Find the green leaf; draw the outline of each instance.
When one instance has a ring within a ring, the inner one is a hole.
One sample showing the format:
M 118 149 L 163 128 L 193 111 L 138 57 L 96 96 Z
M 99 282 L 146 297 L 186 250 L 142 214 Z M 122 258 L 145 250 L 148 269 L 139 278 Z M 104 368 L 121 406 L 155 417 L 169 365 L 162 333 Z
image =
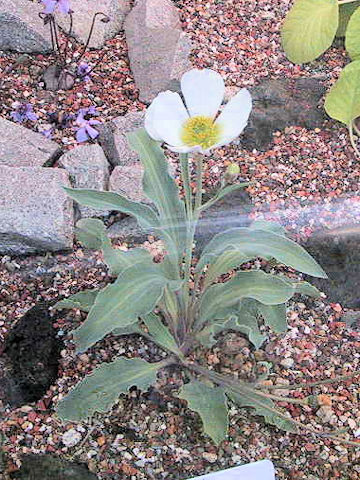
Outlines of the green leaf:
M 315 287 L 309 283 L 305 281 L 295 281 L 294 284 L 295 293 L 306 295 L 312 297 L 317 298 L 321 297 L 321 292 Z
M 122 358 L 118 358 L 115 362 L 103 364 L 77 384 L 64 399 L 59 402 L 56 411 L 61 420 L 65 421 L 84 421 L 93 416 L 95 412 L 104 413 L 110 410 L 117 400 L 120 394 L 127 393 L 130 388 L 134 386 L 145 392 L 156 380 L 158 370 L 164 366 L 163 362 L 155 363 L 149 363 L 143 360 L 136 358 L 132 359 Z
M 282 226 L 276 222 L 263 220 L 264 219 L 258 219 L 260 220 L 256 220 L 248 227 L 252 230 L 262 230 L 269 231 L 276 234 L 284 236 L 288 235 L 287 234 L 286 229 Z
M 140 326 L 138 321 L 136 321 L 136 322 L 125 327 L 119 328 L 115 328 L 111 333 L 116 336 L 123 336 L 135 334 L 142 334 L 144 333 Z
M 199 381 L 194 380 L 189 383 L 184 385 L 179 392 L 178 397 L 188 402 L 188 407 L 199 414 L 203 424 L 204 432 L 209 435 L 216 445 L 219 445 L 226 437 L 228 433 L 228 412 L 226 398 L 224 390 L 219 387 L 211 387 Z
M 249 228 L 244 227 L 231 229 L 219 234 L 215 235 L 205 248 L 196 268 L 197 271 L 201 271 L 206 264 L 213 263 L 223 253 L 229 251 L 236 251 L 241 261 L 239 265 L 245 261 L 258 257 L 266 258 L 274 258 L 278 261 L 299 271 L 316 277 L 327 278 L 326 274 L 318 264 L 305 249 L 296 243 L 282 235 L 279 235 L 269 230 L 256 230 Z M 235 256 L 231 256 L 221 260 L 221 267 L 217 272 L 218 275 L 227 272 L 229 268 L 234 268 L 234 262 Z
M 333 41 L 338 27 L 339 17 L 338 0 L 295 0 L 295 3 L 287 15 L 282 28 L 281 34 L 283 47 L 289 60 L 299 64 L 309 62 L 317 58 L 330 47 Z
M 360 84 L 359 80 L 360 76 L 360 59 L 347 65 L 342 71 L 338 80 L 328 93 L 325 100 L 325 109 L 328 115 L 334 119 L 348 125 L 356 118 L 360 116 Z
M 75 308 L 87 312 L 89 312 L 95 302 L 97 296 L 99 292 L 98 288 L 93 290 L 85 290 L 77 293 L 56 303 L 53 308 L 56 309 L 71 309 Z
M 177 185 L 172 177 L 168 174 L 168 164 L 159 143 L 150 138 L 145 129 L 142 128 L 128 134 L 127 137 L 131 148 L 139 154 L 140 160 L 144 168 L 143 185 L 145 194 L 153 201 L 159 212 L 160 218 L 161 228 L 167 232 L 173 240 L 177 248 L 177 252 L 169 252 L 177 255 L 177 258 L 180 259 L 184 250 L 186 235 L 186 220 L 184 202 L 180 199 Z
M 104 224 L 101 220 L 97 219 L 90 218 L 80 219 L 77 223 L 75 231 L 77 238 L 82 244 L 86 248 L 100 250 L 102 246 L 104 236 L 106 236 L 106 229 Z
M 259 312 L 262 316 L 266 325 L 270 327 L 274 332 L 278 333 L 282 333 L 286 332 L 287 328 L 286 309 L 286 304 L 272 305 L 265 305 L 259 302 L 256 302 L 256 306 Z
M 353 14 L 356 9 L 360 6 L 360 1 L 356 1 L 354 2 L 340 5 L 339 12 L 339 25 L 336 33 L 336 37 L 344 37 L 346 32 L 347 26 L 352 14 Z
M 154 210 L 149 206 L 132 201 L 119 194 L 113 192 L 97 191 L 95 190 L 64 188 L 69 196 L 75 200 L 80 204 L 94 208 L 108 210 L 115 210 L 135 217 L 140 225 L 147 231 L 155 228 L 159 228 L 159 220 Z
M 147 327 L 150 335 L 153 337 L 155 343 L 168 350 L 178 355 L 182 356 L 182 354 L 178 347 L 176 342 L 174 338 L 169 330 L 162 322 L 158 315 L 151 313 L 142 317 L 142 319 Z
M 250 182 L 244 182 L 236 184 L 228 185 L 222 188 L 216 193 L 214 197 L 200 207 L 199 211 L 203 211 L 215 204 L 218 201 L 225 197 L 225 196 L 230 194 L 240 189 L 242 189 L 247 187 L 252 183 Z
M 104 259 L 110 270 L 110 274 L 114 276 L 118 276 L 126 269 L 130 267 L 139 263 L 153 265 L 153 260 L 151 254 L 147 250 L 143 248 L 134 248 L 127 251 L 123 251 L 119 249 L 113 248 L 109 239 L 108 239 L 103 242 L 102 248 Z
M 182 283 L 170 280 L 164 276 L 160 267 L 155 264 L 152 265 L 139 263 L 127 269 L 119 276 L 115 283 L 109 285 L 99 293 L 93 306 L 90 311 L 86 320 L 78 329 L 73 332 L 78 352 L 84 351 L 115 329 L 125 327 L 135 322 L 139 316 L 146 315 L 152 311 L 161 297 L 165 286 L 176 289 L 180 288 Z
M 243 392 L 240 394 L 229 390 L 226 392 L 230 399 L 241 407 L 250 407 L 255 409 L 255 414 L 263 417 L 267 423 L 273 425 L 282 430 L 292 433 L 298 433 L 298 429 L 290 419 L 288 420 L 283 412 L 277 410 L 276 406 L 272 400 L 268 398 L 265 398 L 249 391 Z
M 348 53 L 352 60 L 359 59 L 360 55 L 360 6 L 352 15 L 348 24 L 346 32 L 345 47 Z
M 252 298 L 266 305 L 275 305 L 287 302 L 294 295 L 294 289 L 292 283 L 283 277 L 267 274 L 262 271 L 240 271 L 233 279 L 225 283 L 214 285 L 206 290 L 200 302 L 200 314 L 199 323 L 202 324 L 208 321 L 225 318 L 232 313 L 232 309 L 237 306 L 242 299 L 247 298 Z

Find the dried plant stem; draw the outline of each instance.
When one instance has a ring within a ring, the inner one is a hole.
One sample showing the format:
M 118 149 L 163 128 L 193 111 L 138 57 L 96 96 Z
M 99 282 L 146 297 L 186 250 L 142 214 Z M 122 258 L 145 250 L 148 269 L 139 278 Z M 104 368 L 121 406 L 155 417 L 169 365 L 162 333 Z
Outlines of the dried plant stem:
M 359 375 L 360 375 L 360 371 L 356 371 L 351 374 L 338 376 L 334 378 L 327 379 L 318 381 L 299 384 L 279 385 L 268 385 L 256 384 L 256 388 L 260 389 L 273 390 L 283 389 L 290 390 L 308 388 L 335 383 L 338 383 L 344 381 L 349 380 Z

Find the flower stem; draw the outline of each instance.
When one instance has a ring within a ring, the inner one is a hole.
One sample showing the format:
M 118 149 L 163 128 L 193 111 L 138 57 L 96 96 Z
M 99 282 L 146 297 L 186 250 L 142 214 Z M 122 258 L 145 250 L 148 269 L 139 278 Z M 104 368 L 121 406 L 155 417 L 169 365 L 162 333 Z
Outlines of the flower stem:
M 360 152 L 356 145 L 355 139 L 354 136 L 354 128 L 353 121 L 351 121 L 348 126 L 349 135 L 351 144 L 357 156 L 360 158 Z

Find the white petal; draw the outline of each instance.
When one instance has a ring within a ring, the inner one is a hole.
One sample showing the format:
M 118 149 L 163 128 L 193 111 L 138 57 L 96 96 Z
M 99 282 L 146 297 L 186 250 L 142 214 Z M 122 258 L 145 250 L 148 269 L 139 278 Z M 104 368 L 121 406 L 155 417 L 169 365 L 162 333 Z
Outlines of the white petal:
M 176 147 L 171 145 L 167 145 L 167 148 L 172 151 L 178 153 L 189 153 L 193 152 L 202 153 L 202 148 L 199 146 L 184 146 Z
M 252 107 L 251 95 L 247 89 L 241 89 L 226 105 L 221 113 L 215 122 L 215 124 L 221 126 L 221 138 L 219 142 L 216 146 L 220 146 L 229 143 L 237 137 L 239 136 L 247 124 Z
M 151 130 L 157 137 L 168 144 L 176 147 L 185 145 L 181 139 L 181 134 L 183 125 L 189 117 L 186 109 L 178 93 L 167 91 L 159 94 L 153 101 L 153 107 L 150 112 L 150 118 Z
M 212 70 L 208 69 L 201 70 L 193 69 L 183 74 L 181 81 L 181 89 L 184 96 L 186 105 L 189 112 L 190 116 L 207 116 L 213 118 L 215 117 L 224 98 L 225 88 L 224 82 L 220 74 Z
M 145 115 L 145 117 L 144 126 L 147 132 L 154 140 L 158 141 L 162 141 L 162 139 L 154 127 L 154 111 L 156 107 L 156 104 L 157 96 L 147 109 Z

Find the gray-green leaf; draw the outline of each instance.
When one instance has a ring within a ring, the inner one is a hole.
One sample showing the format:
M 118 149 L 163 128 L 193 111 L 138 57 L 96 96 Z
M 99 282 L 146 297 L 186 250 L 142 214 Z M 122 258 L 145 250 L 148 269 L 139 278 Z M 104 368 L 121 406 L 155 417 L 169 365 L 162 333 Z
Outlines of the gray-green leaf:
M 118 358 L 115 362 L 103 364 L 99 367 L 91 374 L 87 376 L 71 390 L 67 396 L 59 402 L 56 410 L 58 415 L 62 420 L 73 421 L 84 421 L 91 417 L 95 412 L 104 413 L 110 410 L 117 400 L 120 394 L 127 393 L 130 388 L 134 386 L 145 392 L 156 380 L 158 370 L 163 366 L 163 362 L 155 363 L 149 363 L 138 358 L 131 359 L 123 358 Z
M 153 337 L 155 343 L 168 350 L 181 356 L 181 351 L 180 351 L 174 338 L 168 328 L 164 325 L 159 316 L 153 313 L 151 313 L 142 317 L 142 319 L 147 327 L 150 335 Z
M 86 248 L 100 250 L 102 246 L 103 240 L 106 235 L 106 229 L 104 224 L 101 220 L 97 219 L 89 218 L 84 218 L 77 222 L 75 231 L 77 238 L 82 244 Z
M 101 339 L 116 328 L 121 327 L 125 327 L 135 322 L 139 316 L 146 315 L 152 311 L 161 297 L 165 286 L 176 289 L 180 288 L 180 282 L 172 281 L 164 276 L 160 267 L 155 264 L 151 265 L 138 263 L 122 272 L 114 284 L 109 285 L 99 293 L 93 306 L 86 320 L 78 329 L 73 332 L 75 341 L 77 345 L 77 351 L 84 351 Z
M 276 234 L 269 230 L 256 230 L 244 227 L 231 229 L 216 235 L 213 238 L 205 248 L 199 261 L 196 270 L 201 271 L 206 264 L 214 263 L 221 254 L 228 251 L 233 251 L 237 252 L 243 264 L 245 257 L 249 260 L 257 257 L 268 258 L 274 258 L 278 261 L 299 271 L 316 277 L 327 278 L 326 274 L 309 253 L 303 248 L 295 242 L 281 235 Z M 223 269 L 228 265 L 224 262 Z M 230 264 L 233 265 L 233 258 Z
M 234 393 L 233 391 L 227 391 L 227 394 L 232 401 L 242 407 L 250 407 L 254 409 L 256 415 L 263 416 L 266 422 L 282 430 L 293 433 L 298 433 L 298 429 L 291 420 L 286 418 L 286 415 L 277 409 L 276 406 L 272 400 L 261 396 L 251 392 Z
M 228 433 L 228 412 L 226 398 L 224 390 L 219 387 L 211 387 L 199 381 L 194 380 L 189 383 L 184 385 L 179 392 L 178 397 L 187 401 L 190 409 L 198 413 L 202 421 L 205 433 L 209 435 L 215 444 L 219 445 L 226 437 Z
M 285 278 L 264 273 L 263 271 L 239 271 L 235 278 L 226 283 L 214 285 L 206 290 L 201 300 L 200 307 L 200 314 L 199 323 L 200 325 L 212 320 L 224 318 L 229 314 L 229 310 L 237 306 L 242 299 L 247 298 L 252 298 L 266 305 L 275 305 L 287 302 L 294 295 L 294 289 L 292 283 Z
M 85 290 L 77 293 L 56 303 L 53 308 L 56 309 L 71 309 L 75 308 L 87 312 L 89 312 L 95 302 L 97 296 L 99 292 L 98 288 L 93 290 Z

